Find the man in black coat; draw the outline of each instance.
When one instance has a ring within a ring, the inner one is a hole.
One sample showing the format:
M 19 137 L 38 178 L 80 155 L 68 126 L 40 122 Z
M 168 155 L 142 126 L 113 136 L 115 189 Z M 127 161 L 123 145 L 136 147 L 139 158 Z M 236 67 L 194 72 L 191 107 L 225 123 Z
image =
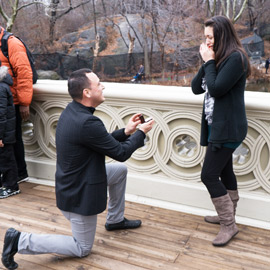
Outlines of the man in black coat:
M 56 199 L 58 207 L 71 224 L 73 236 L 57 235 L 43 235 L 20 232 L 12 228 L 8 229 L 5 236 L 2 257 L 3 265 L 10 269 L 15 269 L 19 266 L 14 260 L 15 253 L 30 254 L 55 253 L 71 256 L 80 257 L 89 255 L 93 245 L 97 221 L 97 215 L 106 209 L 107 199 L 107 186 L 109 186 L 109 197 L 107 221 L 105 227 L 108 231 L 122 229 L 132 229 L 141 226 L 141 220 L 128 220 L 124 216 L 125 191 L 127 170 L 125 164 L 115 163 L 105 164 L 105 155 L 122 162 L 128 159 L 136 149 L 144 145 L 145 134 L 153 128 L 153 120 L 140 125 L 136 132 L 137 127 L 140 122 L 139 113 L 132 116 L 126 127 L 109 134 L 101 120 L 94 115 L 95 108 L 105 100 L 103 93 L 104 87 L 97 76 L 90 69 L 82 69 L 72 73 L 68 81 L 68 91 L 73 100 L 66 108 L 61 115 L 58 122 L 56 133 L 57 165 L 56 170 Z

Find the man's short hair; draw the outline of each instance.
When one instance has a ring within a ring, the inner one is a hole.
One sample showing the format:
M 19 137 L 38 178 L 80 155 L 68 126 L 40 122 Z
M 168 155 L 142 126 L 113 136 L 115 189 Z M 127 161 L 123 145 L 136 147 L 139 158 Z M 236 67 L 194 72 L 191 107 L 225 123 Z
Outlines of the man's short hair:
M 68 79 L 68 91 L 73 100 L 81 100 L 83 96 L 83 91 L 85 88 L 89 88 L 91 87 L 89 78 L 85 75 L 92 72 L 92 70 L 91 69 L 83 68 L 85 69 L 80 69 L 73 72 L 71 74 Z

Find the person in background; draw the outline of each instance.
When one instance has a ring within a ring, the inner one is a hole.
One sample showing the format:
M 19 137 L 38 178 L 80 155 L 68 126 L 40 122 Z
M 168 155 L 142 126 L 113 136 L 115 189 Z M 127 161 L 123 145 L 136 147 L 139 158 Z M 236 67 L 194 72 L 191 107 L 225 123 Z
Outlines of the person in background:
M 93 245 L 97 222 L 97 215 L 106 209 L 107 201 L 107 185 L 109 190 L 109 197 L 107 219 L 105 226 L 106 230 L 110 231 L 124 229 L 134 229 L 141 226 L 141 220 L 129 220 L 124 217 L 127 169 L 125 165 L 120 162 L 105 164 L 105 155 L 124 163 L 135 150 L 144 145 L 145 134 L 149 132 L 154 124 L 154 119 L 138 126 L 141 122 L 139 117 L 140 113 L 133 115 L 124 128 L 108 133 L 101 119 L 94 115 L 95 108 L 105 101 L 103 93 L 104 87 L 97 76 L 90 69 L 82 69 L 72 73 L 68 80 L 68 91 L 73 100 L 62 113 L 57 124 L 56 135 L 57 162 L 56 169 L 56 198 L 57 206 L 71 223 L 72 236 L 60 235 L 42 235 L 16 231 L 13 227 L 8 229 L 5 236 L 2 257 L 2 264 L 9 269 L 15 269 L 19 266 L 14 260 L 14 255 L 18 252 L 22 254 L 33 254 L 54 253 L 77 257 L 83 257 L 89 254 Z
M 16 115 L 16 142 L 14 145 L 14 150 L 18 171 L 18 183 L 24 181 L 28 180 L 28 175 L 27 168 L 25 160 L 25 155 L 24 146 L 22 138 L 22 129 L 21 127 L 22 121 L 27 121 L 30 116 L 30 111 L 29 107 L 31 103 L 33 94 L 33 76 L 32 71 L 27 55 L 26 50 L 24 46 L 21 41 L 14 36 L 10 36 L 8 40 L 8 48 L 9 60 L 4 55 L 0 49 L 0 60 L 5 67 L 6 65 L 9 69 L 9 73 L 13 79 L 13 84 L 11 87 L 11 91 L 13 95 L 13 100 L 15 105 Z M 2 39 L 5 29 L 0 26 L 0 41 Z
M 140 82 L 142 78 L 145 74 L 144 66 L 141 64 L 138 72 L 138 79 Z
M 143 76 L 145 76 L 144 66 L 141 64 L 138 72 L 133 78 L 131 81 L 132 82 L 141 82 Z
M 239 197 L 237 186 L 237 181 L 233 169 L 232 154 L 245 138 L 247 133 L 247 121 L 245 109 L 244 94 L 246 82 L 246 78 L 250 75 L 250 63 L 233 26 L 230 20 L 224 16 L 215 16 L 205 22 L 204 27 L 205 43 L 201 44 L 200 49 L 200 54 L 204 62 L 196 75 L 193 79 L 191 83 L 193 94 L 205 94 L 201 124 L 201 146 L 207 146 L 206 154 L 201 174 L 201 179 L 210 194 L 213 203 L 217 212 L 218 216 L 209 216 L 205 217 L 205 221 L 220 224 L 220 231 L 212 243 L 215 246 L 224 246 L 238 233 L 238 229 L 235 223 L 235 216 L 236 208 Z
M 8 68 L 5 66 L 1 66 L 0 62 L 0 175 L 2 175 L 0 191 L 0 199 L 6 198 L 12 195 L 15 195 L 20 193 L 19 187 L 17 183 L 17 167 L 15 158 L 13 145 L 16 141 L 15 130 L 16 117 L 15 116 L 15 107 L 14 107 L 12 94 L 9 87 L 13 84 L 12 78 L 8 73 Z
M 269 68 L 270 61 L 270 57 L 266 59 L 265 64 L 265 69 L 266 69 L 265 73 L 267 74 L 267 72 Z

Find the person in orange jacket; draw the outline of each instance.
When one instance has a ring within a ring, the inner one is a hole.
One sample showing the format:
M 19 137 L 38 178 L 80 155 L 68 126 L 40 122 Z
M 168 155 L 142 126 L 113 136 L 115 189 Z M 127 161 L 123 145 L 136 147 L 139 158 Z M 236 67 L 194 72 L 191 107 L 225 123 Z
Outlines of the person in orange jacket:
M 13 84 L 10 88 L 12 93 L 16 111 L 16 142 L 14 146 L 14 151 L 18 169 L 18 182 L 20 182 L 28 180 L 28 176 L 25 159 L 24 146 L 22 138 L 22 131 L 21 127 L 22 121 L 27 121 L 30 115 L 30 111 L 29 107 L 31 103 L 33 94 L 33 83 L 32 78 L 33 76 L 32 71 L 27 55 L 25 47 L 19 39 L 12 35 L 8 40 L 8 49 L 9 61 L 3 54 L 1 49 L 0 52 L 0 60 L 4 66 L 7 66 L 9 70 L 9 74 L 13 77 Z M 5 29 L 0 26 L 0 45 L 1 47 L 1 42 Z

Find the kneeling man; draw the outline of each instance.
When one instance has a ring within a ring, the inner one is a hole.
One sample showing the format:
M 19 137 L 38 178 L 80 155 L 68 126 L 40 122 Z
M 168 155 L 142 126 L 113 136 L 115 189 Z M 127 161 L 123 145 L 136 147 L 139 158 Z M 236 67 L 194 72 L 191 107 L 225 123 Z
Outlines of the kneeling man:
M 95 108 L 105 100 L 103 93 L 104 87 L 97 76 L 90 69 L 81 69 L 72 73 L 68 80 L 68 91 L 73 100 L 62 113 L 59 119 L 56 131 L 56 149 L 57 153 L 56 176 L 56 198 L 57 206 L 71 223 L 72 236 L 39 234 L 20 232 L 12 228 L 8 229 L 5 236 L 2 257 L 2 264 L 9 269 L 15 269 L 19 266 L 14 260 L 14 256 L 17 252 L 21 254 L 34 254 L 55 253 L 69 256 L 80 257 L 88 256 L 92 248 L 96 231 L 97 215 L 106 209 L 107 201 L 107 185 L 109 190 L 108 212 L 105 227 L 108 231 L 122 229 L 134 229 L 141 225 L 141 220 L 129 220 L 124 217 L 127 168 L 124 164 L 120 163 L 105 164 L 105 155 L 124 163 L 135 150 L 144 145 L 145 134 L 151 130 L 154 123 L 154 120 L 140 125 L 138 130 L 135 130 L 140 122 L 139 113 L 131 117 L 125 128 L 108 133 L 102 121 L 94 115 Z

